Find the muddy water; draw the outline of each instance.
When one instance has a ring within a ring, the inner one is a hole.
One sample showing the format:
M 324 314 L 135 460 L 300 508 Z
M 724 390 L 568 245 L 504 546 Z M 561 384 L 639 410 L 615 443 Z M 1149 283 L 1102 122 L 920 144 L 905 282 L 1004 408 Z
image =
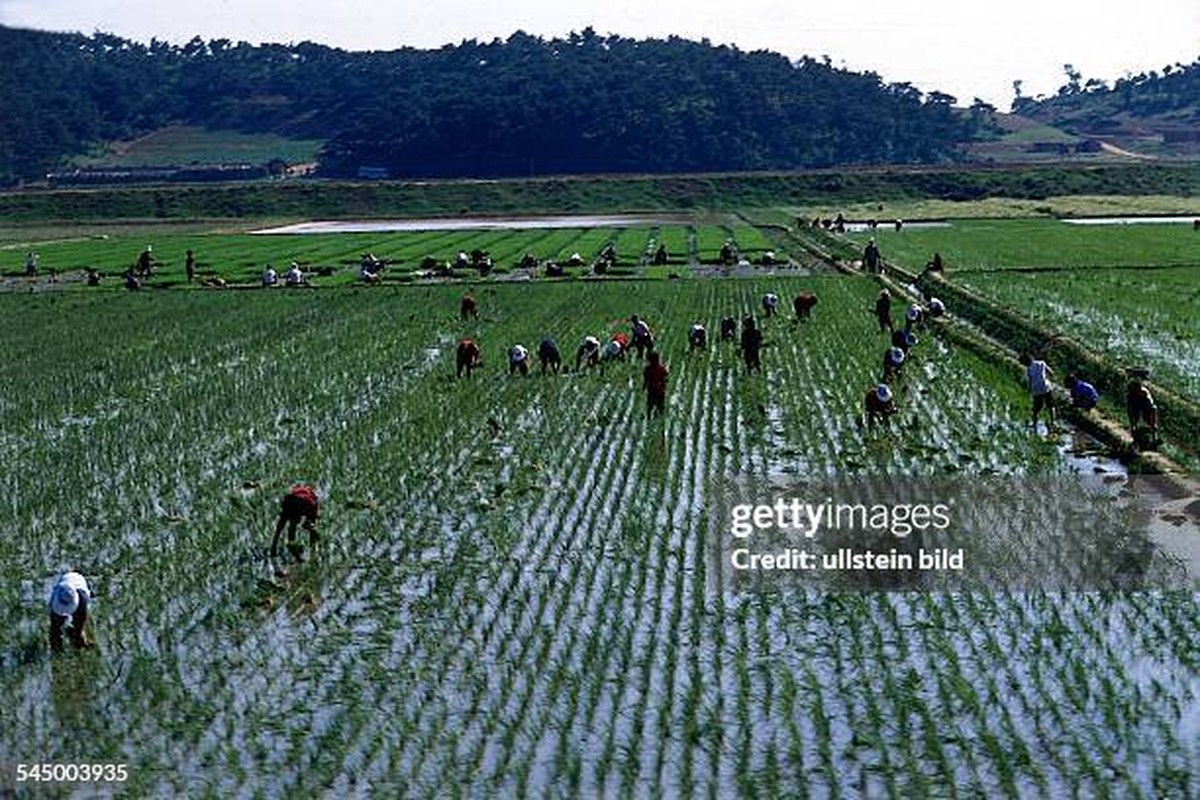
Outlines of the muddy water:
M 1180 215 L 1176 216 L 1140 216 L 1073 218 L 1060 220 L 1066 223 L 1076 225 L 1113 225 L 1136 224 L 1150 224 L 1191 223 L 1200 218 L 1195 215 Z

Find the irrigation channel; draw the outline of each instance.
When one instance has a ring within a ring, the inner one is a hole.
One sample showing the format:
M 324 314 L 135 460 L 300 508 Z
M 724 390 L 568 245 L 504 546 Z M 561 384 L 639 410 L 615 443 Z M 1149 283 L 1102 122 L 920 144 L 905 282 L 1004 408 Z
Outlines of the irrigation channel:
M 0 572 L 0 762 L 125 762 L 133 795 L 462 795 L 1115 796 L 1195 796 L 1200 786 L 1200 603 L 1187 568 L 1123 517 L 1129 478 L 1089 449 L 1029 430 L 1027 393 L 1006 371 L 928 330 L 897 386 L 901 411 L 887 432 L 858 423 L 864 391 L 876 382 L 884 341 L 868 312 L 878 285 L 862 277 L 824 276 L 720 281 L 477 286 L 481 321 L 459 322 L 456 286 L 379 287 L 325 292 L 74 294 L 0 297 L 7 319 L 0 376 L 0 478 L 5 486 Z M 957 493 L 975 524 L 964 585 L 935 575 L 871 584 L 726 580 L 727 492 L 765 500 L 776 490 L 853 493 L 875 485 Z M 631 312 L 652 322 L 672 372 L 666 418 L 647 422 L 638 363 L 558 376 L 509 376 L 503 350 L 553 334 L 569 361 L 582 336 L 626 329 Z M 60 567 L 80 568 L 95 587 L 95 650 L 52 659 L 45 651 L 44 591 Z M 748 377 L 732 346 L 715 341 L 719 317 L 758 309 L 764 291 L 818 293 L 813 321 L 767 320 L 763 375 Z M 280 495 L 295 480 L 312 481 L 323 498 L 323 540 L 305 563 L 273 564 L 264 554 Z M 470 380 L 453 379 L 454 341 L 467 334 L 482 343 L 485 366 Z M 688 356 L 685 331 L 700 318 L 713 334 L 708 352 Z

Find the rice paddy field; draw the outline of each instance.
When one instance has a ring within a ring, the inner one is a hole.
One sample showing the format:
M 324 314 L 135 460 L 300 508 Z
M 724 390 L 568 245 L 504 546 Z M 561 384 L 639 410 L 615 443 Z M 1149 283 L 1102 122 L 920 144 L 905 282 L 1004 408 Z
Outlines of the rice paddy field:
M 684 277 L 692 265 L 717 262 L 722 245 L 730 241 L 745 259 L 758 261 L 767 250 L 774 250 L 779 263 L 788 264 L 790 254 L 761 229 L 730 217 L 724 220 L 611 226 L 581 224 L 577 227 L 534 229 L 429 230 L 364 233 L 301 233 L 255 234 L 245 224 L 232 229 L 227 225 L 121 225 L 55 229 L 24 226 L 0 230 L 0 274 L 12 280 L 23 276 L 26 253 L 36 250 L 43 277 L 53 268 L 66 279 L 78 281 L 86 268 L 98 269 L 119 286 L 121 276 L 148 244 L 160 266 L 151 282 L 162 288 L 186 284 L 184 266 L 187 250 L 195 252 L 198 277 L 220 277 L 232 283 L 256 284 L 266 264 L 285 268 L 293 259 L 311 271 L 322 268 L 332 273 L 315 280 L 317 286 L 357 282 L 360 257 L 369 252 L 395 263 L 384 277 L 384 283 L 413 280 L 428 258 L 439 264 L 451 263 L 459 252 L 486 251 L 494 261 L 496 274 L 513 273 L 525 254 L 562 265 L 576 253 L 586 262 L 582 267 L 568 267 L 565 274 L 578 278 L 590 272 L 592 263 L 606 246 L 613 245 L 617 253 L 615 274 L 667 277 L 663 269 L 648 266 L 660 244 L 668 250 L 666 270 Z M 793 263 L 807 263 L 801 252 Z
M 475 286 L 481 320 L 458 321 L 459 286 L 344 287 L 312 292 L 57 292 L 0 294 L 0 474 L 5 535 L 0 545 L 0 791 L 17 762 L 125 762 L 130 796 L 514 796 L 990 796 L 1185 797 L 1200 794 L 1200 596 L 1192 589 L 1134 591 L 1098 580 L 1094 591 L 986 588 L 968 591 L 829 592 L 786 586 L 736 591 L 714 565 L 723 483 L 803 478 L 1003 477 L 1035 484 L 1098 471 L 1121 483 L 1119 467 L 1074 458 L 1056 437 L 1029 431 L 1027 392 L 1007 370 L 924 331 L 897 391 L 901 410 L 890 431 L 870 431 L 857 422 L 864 392 L 876 382 L 884 342 L 868 311 L 879 286 L 866 278 L 829 275 L 728 280 L 571 282 Z M 506 374 L 504 349 L 553 335 L 569 362 L 581 337 L 626 330 L 630 313 L 649 319 L 671 372 L 666 416 L 647 421 L 639 363 L 555 376 Z M 765 291 L 819 295 L 813 321 L 767 320 L 763 375 L 748 376 L 729 343 L 687 355 L 688 324 L 756 310 Z M 95 649 L 51 657 L 46 648 L 45 593 L 64 567 L 80 569 L 93 585 Z M 281 494 L 296 481 L 313 483 L 322 498 L 322 539 L 302 563 L 272 564 L 265 554 Z M 315 261 L 438 250 L 440 237 L 390 251 L 387 239 L 302 240 Z M 994 545 L 1056 561 L 1066 544 L 1017 518 Z M 454 342 L 464 335 L 480 342 L 485 364 L 470 380 L 454 379 Z M 204 259 L 262 261 L 249 237 L 198 249 Z M 580 249 L 587 232 L 558 232 L 537 241 L 559 247 Z M 515 255 L 530 242 L 480 236 L 476 243 Z M 1130 541 L 1097 538 L 1093 554 Z
M 1193 311 L 1200 296 L 1200 234 L 1185 222 L 1096 225 L 1077 225 L 1058 220 L 954 220 L 947 226 L 896 231 L 881 226 L 875 234 L 886 258 L 919 271 L 935 251 L 943 254 L 951 279 L 1054 330 L 1072 336 L 1090 348 L 1121 362 L 1149 366 L 1155 377 L 1193 399 L 1200 398 L 1200 322 Z M 865 233 L 849 237 L 857 245 L 865 244 Z

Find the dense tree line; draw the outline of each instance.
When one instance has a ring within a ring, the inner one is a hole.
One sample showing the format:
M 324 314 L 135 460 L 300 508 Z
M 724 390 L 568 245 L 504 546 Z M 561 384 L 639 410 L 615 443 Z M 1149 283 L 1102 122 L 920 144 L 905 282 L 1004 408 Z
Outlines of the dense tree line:
M 558 40 L 518 34 L 484 43 L 471 40 L 433 50 L 402 49 L 385 52 L 348 52 L 312 43 L 253 45 L 221 39 L 173 45 L 153 39 L 148 45 L 109 35 L 60 34 L 0 28 L 0 106 L 14 123 L 0 127 L 0 180 L 33 177 L 100 142 L 134 136 L 171 122 L 326 139 L 320 167 L 328 175 L 352 175 L 362 166 L 385 167 L 394 176 L 508 175 L 537 173 L 779 169 L 844 164 L 923 163 L 953 160 L 980 121 L 953 108 L 956 99 L 936 91 L 926 95 L 908 84 L 886 84 L 874 73 L 854 73 L 808 57 L 793 63 L 781 55 L 681 39 L 641 40 L 583 32 Z
M 1154 70 L 1116 79 L 1111 85 L 1103 79 L 1090 78 L 1085 81 L 1082 74 L 1070 64 L 1063 65 L 1067 80 L 1052 97 L 1033 97 L 1020 95 L 1020 81 L 1013 83 L 1018 92 L 1012 106 L 1013 111 L 1050 123 L 1075 127 L 1081 125 L 1090 130 L 1100 130 L 1117 124 L 1115 118 L 1119 115 L 1135 118 L 1148 118 L 1169 115 L 1194 123 L 1200 116 L 1200 58 L 1190 64 L 1166 65 L 1161 72 Z

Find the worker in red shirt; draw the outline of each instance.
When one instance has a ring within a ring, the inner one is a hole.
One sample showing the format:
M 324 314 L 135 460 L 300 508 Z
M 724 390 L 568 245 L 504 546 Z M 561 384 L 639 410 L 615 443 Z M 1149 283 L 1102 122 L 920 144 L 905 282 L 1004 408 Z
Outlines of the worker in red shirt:
M 477 344 L 467 337 L 458 342 L 456 353 L 456 376 L 462 379 L 464 371 L 469 379 L 474 368 L 478 367 L 481 362 L 481 351 Z
M 297 527 L 303 519 L 303 527 L 309 532 L 309 547 L 315 546 L 318 536 L 316 525 L 319 515 L 319 502 L 314 487 L 306 484 L 298 484 L 292 486 L 289 492 L 282 498 L 280 513 L 276 524 L 271 546 L 271 558 L 276 557 L 279 540 L 282 532 L 287 527 L 287 547 L 289 552 L 296 560 L 300 560 L 302 551 L 296 540 Z
M 665 408 L 665 399 L 669 374 L 669 370 L 666 365 L 662 363 L 658 351 L 651 350 L 647 356 L 648 362 L 643 372 L 644 385 L 647 395 L 647 418 L 650 419 L 664 412 Z
M 463 321 L 470 319 L 478 319 L 477 303 L 472 294 L 468 293 L 462 297 L 460 307 L 460 314 Z

